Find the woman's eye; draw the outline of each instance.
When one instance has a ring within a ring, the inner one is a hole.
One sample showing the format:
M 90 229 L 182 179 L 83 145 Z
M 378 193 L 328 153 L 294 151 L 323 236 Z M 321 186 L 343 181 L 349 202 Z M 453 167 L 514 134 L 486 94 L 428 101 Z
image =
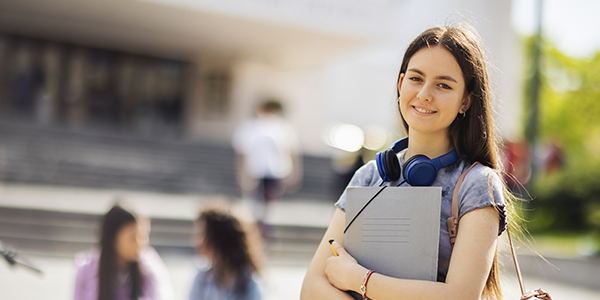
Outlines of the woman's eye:
M 418 77 L 410 77 L 409 79 L 412 81 L 420 81 L 422 80 Z
M 444 89 L 453 89 L 448 85 L 443 83 L 439 83 L 441 84 L 438 84 L 438 86 Z

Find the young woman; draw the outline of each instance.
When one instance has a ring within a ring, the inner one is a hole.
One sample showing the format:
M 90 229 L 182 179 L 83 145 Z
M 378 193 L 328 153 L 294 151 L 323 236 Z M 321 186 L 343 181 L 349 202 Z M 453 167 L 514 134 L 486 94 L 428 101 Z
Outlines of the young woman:
M 148 219 L 139 217 L 131 210 L 127 209 L 120 205 L 115 205 L 104 216 L 101 229 L 100 252 L 86 253 L 90 255 L 78 256 L 76 262 L 79 266 L 76 277 L 74 300 L 134 300 L 173 299 L 173 291 L 170 283 L 166 266 L 154 249 L 148 246 L 148 239 L 150 224 Z
M 256 244 L 260 238 L 260 234 L 256 225 L 245 223 L 233 213 L 228 205 L 222 204 L 220 205 L 212 205 L 203 209 L 200 213 L 195 223 L 196 232 L 194 242 L 197 252 L 205 259 L 205 263 L 199 271 L 194 280 L 190 294 L 190 300 L 209 300 L 213 299 L 234 300 L 262 300 L 262 293 L 258 278 L 259 268 L 257 261 Z
M 396 154 L 401 166 L 414 155 L 423 155 L 433 159 L 456 150 L 458 156 L 457 161 L 440 169 L 432 185 L 442 187 L 442 200 L 437 281 L 410 280 L 385 276 L 361 266 L 344 248 L 344 235 L 346 195 L 345 191 L 336 204 L 338 208 L 305 276 L 301 294 L 301 299 L 353 299 L 344 291 L 366 292 L 368 298 L 380 300 L 391 299 L 458 299 L 462 300 L 479 299 L 483 295 L 491 299 L 501 299 L 495 256 L 498 236 L 505 230 L 506 213 L 504 199 L 505 188 L 497 172 L 499 168 L 498 157 L 498 146 L 494 133 L 490 92 L 485 60 L 474 31 L 457 27 L 436 27 L 424 31 L 407 48 L 400 70 L 398 81 L 398 105 L 404 128 L 408 135 L 407 149 Z M 385 182 L 379 174 L 377 162 L 371 161 L 358 170 L 348 186 L 410 185 L 404 181 L 403 174 L 396 180 Z M 454 188 L 461 173 L 475 162 L 481 162 L 466 175 L 459 194 L 459 208 L 460 229 L 452 248 L 445 220 L 451 215 L 451 201 Z M 340 256 L 333 256 L 329 243 L 329 239 L 334 239 L 333 247 Z

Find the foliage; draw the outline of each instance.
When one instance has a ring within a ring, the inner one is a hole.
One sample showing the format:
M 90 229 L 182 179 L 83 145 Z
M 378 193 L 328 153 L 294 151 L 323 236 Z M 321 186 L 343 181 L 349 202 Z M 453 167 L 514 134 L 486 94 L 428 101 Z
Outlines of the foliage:
M 578 231 L 587 231 L 592 230 L 600 233 L 600 159 L 591 160 L 587 162 L 573 159 L 571 163 L 567 165 L 560 171 L 538 179 L 534 185 L 535 197 L 531 203 L 533 207 L 528 217 L 532 222 L 528 227 L 533 231 L 547 229 L 563 231 L 573 230 Z
M 577 159 L 581 154 L 600 156 L 600 52 L 591 59 L 577 59 L 568 57 L 561 53 L 555 48 L 551 48 L 545 55 L 545 69 L 543 73 L 544 79 L 542 86 L 542 96 L 540 132 L 542 138 L 556 138 L 562 142 L 570 157 Z
M 533 220 L 529 227 L 532 231 L 555 230 L 593 231 L 600 234 L 600 52 L 589 58 L 575 58 L 567 56 L 545 41 L 542 46 L 542 60 L 538 142 L 555 141 L 562 146 L 564 163 L 562 168 L 552 174 L 542 174 L 536 179 L 531 188 L 534 199 L 530 204 L 531 210 L 527 218 Z M 526 40 L 526 60 L 531 60 L 531 53 L 533 38 Z M 524 95 L 529 95 L 528 84 L 531 79 L 526 79 Z

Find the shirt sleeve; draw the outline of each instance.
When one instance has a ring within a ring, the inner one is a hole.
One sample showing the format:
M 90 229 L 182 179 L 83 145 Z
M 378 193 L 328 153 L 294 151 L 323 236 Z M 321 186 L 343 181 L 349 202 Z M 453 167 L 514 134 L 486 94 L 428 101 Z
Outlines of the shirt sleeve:
M 235 151 L 239 153 L 245 153 L 246 149 L 249 145 L 248 144 L 249 135 L 253 134 L 253 130 L 250 130 L 251 124 L 248 120 L 238 126 L 235 130 L 231 140 L 231 144 Z
M 371 160 L 366 164 L 359 168 L 355 173 L 346 187 L 372 186 L 378 183 L 377 181 L 379 177 L 375 161 Z M 345 189 L 335 204 L 335 206 L 345 211 L 346 201 L 346 191 Z
M 459 220 L 465 214 L 476 209 L 491 206 L 497 209 L 499 216 L 499 236 L 506 228 L 506 207 L 503 192 L 504 187 L 500 178 L 494 170 L 485 166 L 477 165 L 466 175 L 459 192 Z
M 92 300 L 97 298 L 98 294 L 98 268 L 99 254 L 92 251 L 84 251 L 76 254 L 74 262 L 77 267 L 77 271 L 75 279 L 73 300 Z
M 194 278 L 191 289 L 190 288 L 189 300 L 203 300 L 204 298 L 201 293 L 202 283 L 204 280 L 205 273 L 203 270 L 199 270 L 199 271 Z
M 164 262 L 154 248 L 150 247 L 144 249 L 142 253 L 143 264 L 150 273 L 151 279 L 150 285 L 146 289 L 152 289 L 156 299 L 167 300 L 174 298 L 174 291 L 171 282 L 168 270 Z
M 76 300 L 86 300 L 84 296 L 85 287 L 85 283 L 86 279 L 84 267 L 79 267 L 77 271 L 76 278 L 75 277 L 74 295 L 73 299 Z
M 259 279 L 258 281 L 254 274 L 250 279 L 248 283 L 247 299 L 250 300 L 259 300 L 263 299 L 263 294 L 261 285 Z

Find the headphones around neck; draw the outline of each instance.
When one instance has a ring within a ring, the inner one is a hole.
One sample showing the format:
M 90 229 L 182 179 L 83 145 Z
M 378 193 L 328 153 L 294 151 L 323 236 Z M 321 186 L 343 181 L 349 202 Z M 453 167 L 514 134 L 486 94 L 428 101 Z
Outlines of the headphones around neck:
M 416 155 L 406 160 L 401 169 L 398 160 L 397 153 L 408 147 L 408 136 L 397 141 L 387 149 L 376 154 L 376 160 L 378 172 L 384 182 L 396 181 L 400 178 L 401 172 L 404 176 L 404 180 L 412 186 L 429 186 L 433 184 L 440 169 L 448 166 L 456 162 L 459 157 L 455 150 L 434 159 L 430 159 L 424 155 Z

